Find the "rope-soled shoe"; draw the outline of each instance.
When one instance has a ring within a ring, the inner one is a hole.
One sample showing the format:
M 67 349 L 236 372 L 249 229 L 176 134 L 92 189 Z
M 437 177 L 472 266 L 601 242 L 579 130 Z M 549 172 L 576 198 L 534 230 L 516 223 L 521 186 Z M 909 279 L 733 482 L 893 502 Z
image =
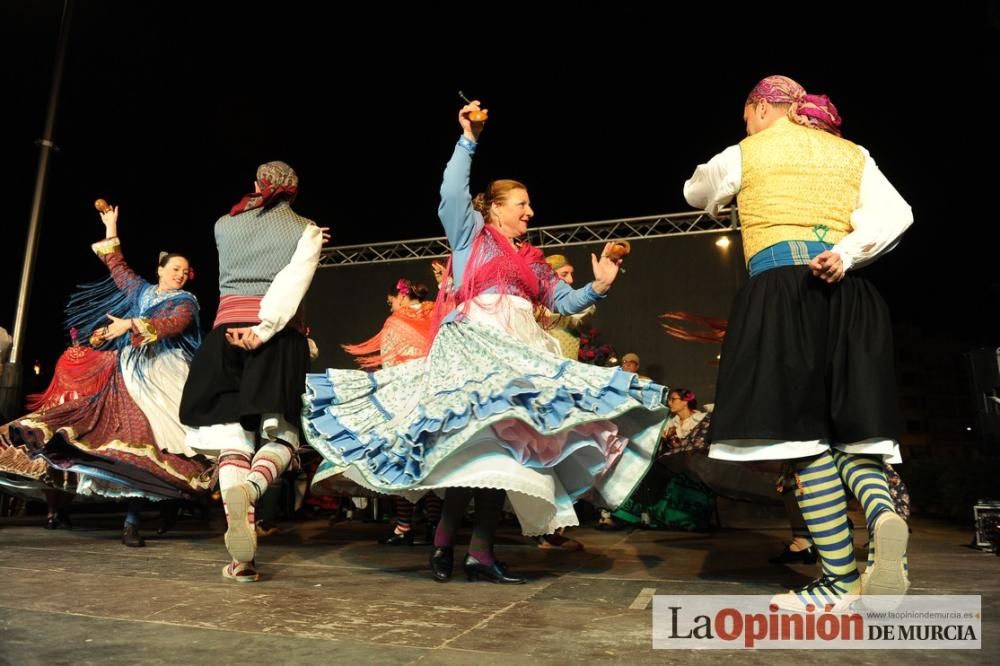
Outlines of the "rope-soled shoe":
M 228 528 L 225 537 L 225 543 L 228 550 L 233 559 L 238 562 L 249 562 L 254 560 L 257 546 L 257 539 L 254 515 L 254 506 L 251 501 L 249 491 L 243 483 L 226 489 L 223 494 L 223 500 L 227 517 Z
M 861 577 L 862 593 L 866 595 L 905 595 L 910 585 L 904 562 L 908 544 L 909 530 L 905 520 L 893 512 L 886 511 L 877 517 L 874 525 L 872 538 L 874 548 L 873 563 Z

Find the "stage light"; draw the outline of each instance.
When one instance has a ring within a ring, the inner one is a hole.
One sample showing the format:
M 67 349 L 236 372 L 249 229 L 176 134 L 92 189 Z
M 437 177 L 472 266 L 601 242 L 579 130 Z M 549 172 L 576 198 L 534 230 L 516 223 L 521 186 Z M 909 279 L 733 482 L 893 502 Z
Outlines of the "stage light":
M 728 248 L 731 242 L 727 236 L 723 236 L 717 240 L 715 244 L 719 247 L 723 249 Z

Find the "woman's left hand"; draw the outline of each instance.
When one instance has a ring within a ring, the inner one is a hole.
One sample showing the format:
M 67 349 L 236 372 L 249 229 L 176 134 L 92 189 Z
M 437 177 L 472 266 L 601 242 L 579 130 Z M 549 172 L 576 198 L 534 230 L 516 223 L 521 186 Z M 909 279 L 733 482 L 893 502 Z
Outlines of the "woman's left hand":
M 810 270 L 814 276 L 830 284 L 834 284 L 843 279 L 845 275 L 844 264 L 840 254 L 827 250 L 818 255 L 808 263 Z
M 257 336 L 252 327 L 242 327 L 240 328 L 233 328 L 227 329 L 225 336 L 228 343 L 232 346 L 252 351 L 260 347 L 264 342 Z
M 610 251 L 613 244 L 609 242 L 605 246 L 599 259 L 593 254 L 591 255 L 593 271 L 595 279 L 593 285 L 595 290 L 600 294 L 604 294 L 609 290 L 611 285 L 617 277 L 622 259 L 612 260 L 609 256 Z
M 107 316 L 112 322 L 101 330 L 103 340 L 109 340 L 117 338 L 129 332 L 132 325 L 131 319 L 125 319 L 117 317 L 109 313 Z

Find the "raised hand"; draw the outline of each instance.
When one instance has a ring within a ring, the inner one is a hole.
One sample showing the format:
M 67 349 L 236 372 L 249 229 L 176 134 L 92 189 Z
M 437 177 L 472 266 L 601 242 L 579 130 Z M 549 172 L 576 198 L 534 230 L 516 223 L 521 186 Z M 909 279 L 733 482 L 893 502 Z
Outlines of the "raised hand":
M 609 242 L 605 246 L 599 259 L 593 254 L 591 255 L 592 261 L 592 266 L 595 279 L 593 284 L 595 291 L 600 294 L 607 293 L 619 272 L 622 259 L 613 259 L 610 257 L 613 244 Z
M 484 125 L 482 120 L 473 120 L 473 118 L 480 118 L 487 110 L 480 108 L 480 102 L 477 100 L 473 100 L 461 108 L 458 115 L 459 123 L 462 128 L 464 137 L 477 142 Z

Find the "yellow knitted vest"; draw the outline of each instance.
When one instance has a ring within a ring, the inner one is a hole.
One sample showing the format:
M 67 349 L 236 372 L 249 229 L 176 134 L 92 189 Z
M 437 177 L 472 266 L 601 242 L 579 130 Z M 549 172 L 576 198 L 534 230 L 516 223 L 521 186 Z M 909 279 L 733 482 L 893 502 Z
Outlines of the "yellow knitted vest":
M 835 244 L 851 231 L 850 215 L 857 205 L 865 156 L 855 144 L 826 132 L 797 125 L 782 117 L 768 129 L 748 137 L 740 143 L 742 158 L 742 186 L 737 198 L 745 255 L 747 262 L 759 251 L 782 241 L 820 240 Z

